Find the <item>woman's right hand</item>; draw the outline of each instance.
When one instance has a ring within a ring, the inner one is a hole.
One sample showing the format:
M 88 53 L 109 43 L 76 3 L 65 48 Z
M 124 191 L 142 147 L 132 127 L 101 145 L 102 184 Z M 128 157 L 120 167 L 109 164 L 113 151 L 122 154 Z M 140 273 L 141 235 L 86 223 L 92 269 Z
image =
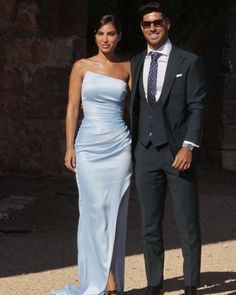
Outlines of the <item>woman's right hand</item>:
M 75 152 L 74 148 L 70 148 L 72 149 L 67 149 L 65 155 L 65 163 L 64 163 L 67 169 L 73 172 L 75 172 L 76 163 L 76 159 Z

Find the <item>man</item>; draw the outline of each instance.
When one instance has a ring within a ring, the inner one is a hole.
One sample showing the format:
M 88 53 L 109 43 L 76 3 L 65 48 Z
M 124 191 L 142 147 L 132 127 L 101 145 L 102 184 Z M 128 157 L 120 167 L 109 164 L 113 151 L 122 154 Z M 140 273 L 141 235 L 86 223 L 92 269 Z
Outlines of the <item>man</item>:
M 132 88 L 131 101 L 132 125 L 134 145 L 135 174 L 137 191 L 141 209 L 146 273 L 148 284 L 146 295 L 157 295 L 162 293 L 164 254 L 162 231 L 162 224 L 165 194 L 167 186 L 171 194 L 176 221 L 181 239 L 184 262 L 183 272 L 184 276 L 185 294 L 197 294 L 197 287 L 199 283 L 201 247 L 200 236 L 200 229 L 198 211 L 198 198 L 196 178 L 196 164 L 198 157 L 202 131 L 204 108 L 205 86 L 203 66 L 199 57 L 172 45 L 168 37 L 168 32 L 170 28 L 170 21 L 160 5 L 156 2 L 150 2 L 140 7 L 140 23 L 143 34 L 147 42 L 147 50 L 135 56 L 132 61 Z

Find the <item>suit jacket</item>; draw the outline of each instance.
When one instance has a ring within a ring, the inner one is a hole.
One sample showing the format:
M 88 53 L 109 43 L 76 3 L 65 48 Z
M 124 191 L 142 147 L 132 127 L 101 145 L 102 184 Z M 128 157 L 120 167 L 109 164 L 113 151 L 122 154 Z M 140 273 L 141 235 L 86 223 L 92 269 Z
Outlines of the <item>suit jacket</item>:
M 164 124 L 168 142 L 171 150 L 175 155 L 182 146 L 184 140 L 190 141 L 200 146 L 202 133 L 205 104 L 205 78 L 202 60 L 197 56 L 191 53 L 176 47 L 172 46 L 166 70 L 166 73 L 161 95 Z M 139 78 L 144 63 L 144 59 L 146 55 L 146 50 L 140 54 L 135 55 L 131 62 L 132 80 L 131 103 L 131 128 L 133 136 L 133 143 L 136 144 L 138 133 L 139 109 L 140 105 L 139 88 Z M 198 148 L 195 148 L 193 154 L 199 153 Z

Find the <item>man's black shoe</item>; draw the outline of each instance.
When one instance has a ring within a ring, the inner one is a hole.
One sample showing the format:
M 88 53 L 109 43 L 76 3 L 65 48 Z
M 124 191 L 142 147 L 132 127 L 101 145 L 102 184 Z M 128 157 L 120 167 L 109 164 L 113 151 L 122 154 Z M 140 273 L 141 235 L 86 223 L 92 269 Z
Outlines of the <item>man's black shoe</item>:
M 185 295 L 197 295 L 197 288 L 195 287 L 187 287 L 186 285 L 185 290 Z
M 160 286 L 149 286 L 146 288 L 145 295 L 161 295 L 163 294 L 162 289 L 162 287 Z

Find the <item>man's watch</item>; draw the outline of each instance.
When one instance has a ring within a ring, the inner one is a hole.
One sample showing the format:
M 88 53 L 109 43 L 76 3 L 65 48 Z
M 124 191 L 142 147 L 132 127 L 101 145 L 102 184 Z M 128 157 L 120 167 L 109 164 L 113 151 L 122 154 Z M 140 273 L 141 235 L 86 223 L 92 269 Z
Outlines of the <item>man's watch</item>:
M 195 146 L 189 143 L 185 143 L 185 141 L 182 146 L 188 150 L 191 151 L 193 151 L 194 147 Z

